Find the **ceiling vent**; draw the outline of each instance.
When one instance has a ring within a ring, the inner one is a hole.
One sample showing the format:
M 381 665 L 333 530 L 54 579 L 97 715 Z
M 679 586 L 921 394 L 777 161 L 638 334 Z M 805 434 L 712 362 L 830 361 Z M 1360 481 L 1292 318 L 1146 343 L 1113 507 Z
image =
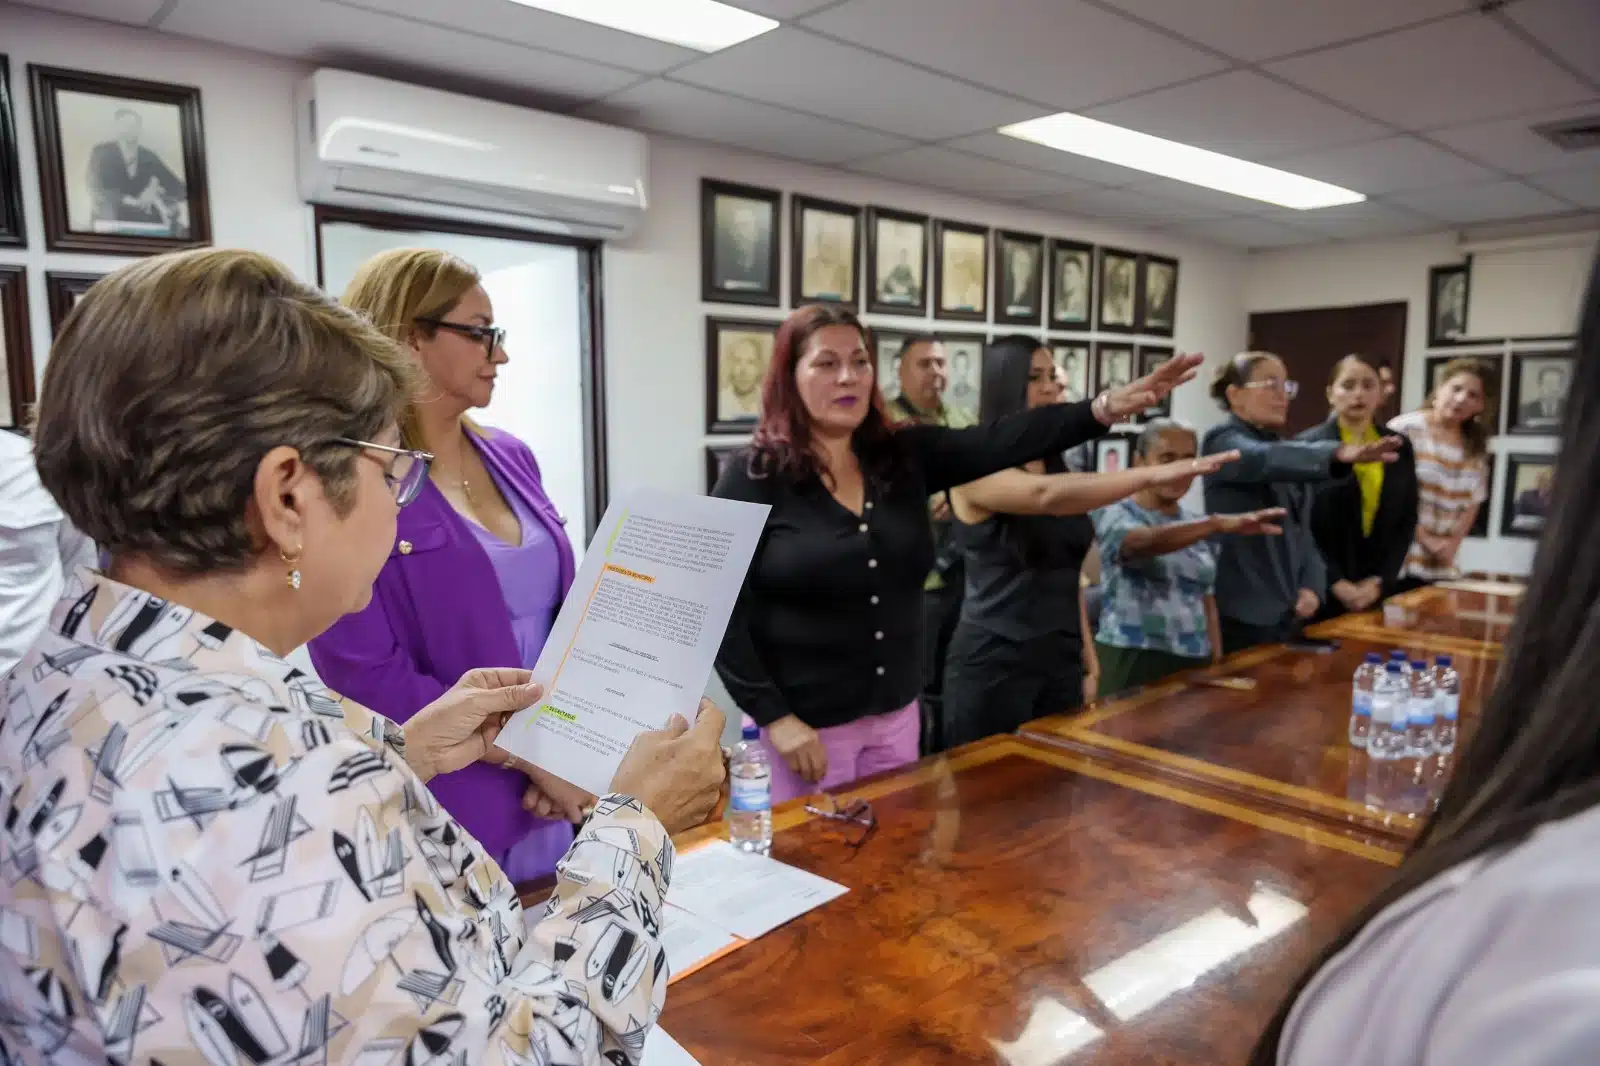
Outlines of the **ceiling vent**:
M 1533 131 L 1566 152 L 1580 152 L 1600 147 L 1600 113 L 1577 119 L 1545 124 L 1533 127 Z

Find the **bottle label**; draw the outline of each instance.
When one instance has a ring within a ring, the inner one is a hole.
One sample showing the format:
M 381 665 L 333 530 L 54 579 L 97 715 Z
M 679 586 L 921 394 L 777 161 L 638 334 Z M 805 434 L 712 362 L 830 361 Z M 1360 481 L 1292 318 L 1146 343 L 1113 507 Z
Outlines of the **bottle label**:
M 1459 695 L 1445 692 L 1436 694 L 1435 700 L 1436 716 L 1448 721 L 1455 721 L 1459 713 Z
M 1372 715 L 1373 702 L 1372 693 L 1358 691 L 1353 695 L 1352 707 L 1353 715 L 1361 717 L 1368 717 Z
M 731 776 L 729 809 L 741 812 L 762 812 L 770 809 L 770 788 L 771 778 L 770 771 L 753 776 L 747 777 Z

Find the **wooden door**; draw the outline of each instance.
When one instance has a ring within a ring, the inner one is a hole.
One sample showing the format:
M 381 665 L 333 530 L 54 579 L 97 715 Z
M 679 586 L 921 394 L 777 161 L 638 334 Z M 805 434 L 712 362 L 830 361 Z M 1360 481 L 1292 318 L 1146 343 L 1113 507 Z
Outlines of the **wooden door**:
M 1333 367 L 1346 355 L 1360 352 L 1392 365 L 1397 391 L 1380 415 L 1385 420 L 1398 413 L 1398 384 L 1403 381 L 1407 306 L 1405 302 L 1356 306 L 1317 308 L 1278 312 L 1252 313 L 1249 320 L 1249 348 L 1274 353 L 1285 362 L 1290 378 L 1299 382 L 1300 392 L 1290 407 L 1286 429 L 1291 435 L 1322 422 L 1330 412 L 1325 393 Z

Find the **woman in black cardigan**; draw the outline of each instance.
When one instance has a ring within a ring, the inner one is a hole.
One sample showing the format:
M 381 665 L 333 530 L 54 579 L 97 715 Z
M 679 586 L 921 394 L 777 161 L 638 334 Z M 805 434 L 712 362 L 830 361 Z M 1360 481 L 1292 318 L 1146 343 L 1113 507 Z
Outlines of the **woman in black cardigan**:
M 1101 436 L 1110 425 L 1151 405 L 1192 374 L 1201 357 L 1179 355 L 1150 376 L 1082 403 L 1051 405 L 972 429 L 889 423 L 884 414 L 869 337 L 852 312 L 816 304 L 794 311 L 779 329 L 763 389 L 762 412 L 751 446 L 729 457 L 712 495 L 768 505 L 771 511 L 717 659 L 716 668 L 734 702 L 759 726 L 773 762 L 772 801 L 831 787 L 917 759 L 920 728 L 917 699 L 923 680 L 923 582 L 935 559 L 928 496 Z
M 1399 590 L 1400 572 L 1416 530 L 1418 493 L 1414 451 L 1408 439 L 1400 435 L 1401 446 L 1394 463 L 1355 463 L 1348 474 L 1317 489 L 1311 515 L 1312 533 L 1326 564 L 1328 586 L 1318 618 L 1329 618 L 1350 611 L 1366 611 Z M 1326 395 L 1333 412 L 1325 423 L 1299 434 L 1301 440 L 1360 444 L 1376 440 L 1386 434 L 1374 422 L 1384 400 L 1378 364 L 1368 356 L 1352 354 L 1340 360 L 1333 369 Z

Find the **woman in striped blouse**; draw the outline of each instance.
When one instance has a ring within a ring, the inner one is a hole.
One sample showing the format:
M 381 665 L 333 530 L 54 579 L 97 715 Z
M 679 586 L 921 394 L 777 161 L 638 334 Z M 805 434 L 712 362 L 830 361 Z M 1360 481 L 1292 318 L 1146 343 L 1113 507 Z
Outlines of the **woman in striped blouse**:
M 1415 451 L 1419 498 L 1416 534 L 1402 573 L 1402 582 L 1414 585 L 1457 577 L 1456 557 L 1463 539 L 1472 527 L 1489 491 L 1487 444 L 1490 431 L 1483 418 L 1492 370 L 1480 361 L 1464 358 L 1448 362 L 1424 409 L 1392 419 L 1389 429 L 1407 435 Z

